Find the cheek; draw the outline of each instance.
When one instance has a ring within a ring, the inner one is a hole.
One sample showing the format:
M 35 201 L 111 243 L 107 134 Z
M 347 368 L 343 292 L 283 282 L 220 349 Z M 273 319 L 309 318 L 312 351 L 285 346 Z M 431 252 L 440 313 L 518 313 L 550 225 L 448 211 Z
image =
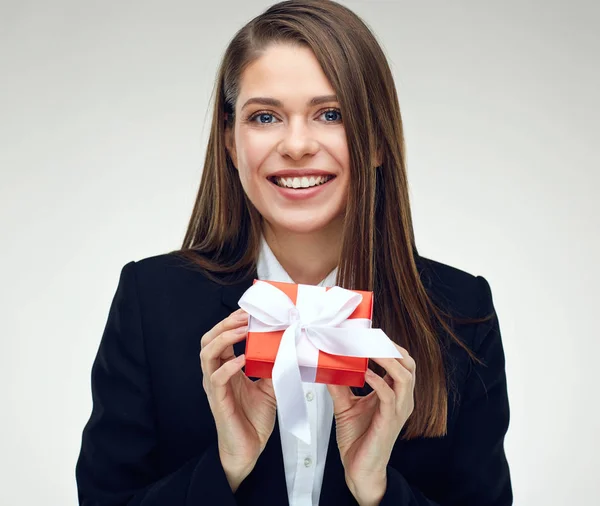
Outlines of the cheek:
M 330 148 L 329 148 L 331 155 L 335 157 L 335 158 L 342 170 L 345 175 L 349 175 L 349 170 L 350 158 L 348 146 L 344 130 L 338 133 L 339 134 L 332 138 L 330 144 L 329 143 Z
M 272 149 L 272 140 L 270 143 L 269 136 L 259 132 L 241 132 L 237 140 L 239 165 L 240 171 L 247 172 L 246 177 L 250 177 L 252 173 L 257 172 L 261 166 L 264 160 Z

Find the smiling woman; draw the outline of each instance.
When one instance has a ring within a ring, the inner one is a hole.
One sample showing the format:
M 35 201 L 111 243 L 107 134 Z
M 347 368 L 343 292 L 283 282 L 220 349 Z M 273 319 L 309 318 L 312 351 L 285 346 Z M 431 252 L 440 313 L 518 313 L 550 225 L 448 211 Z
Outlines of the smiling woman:
M 414 238 L 405 163 L 402 119 L 392 75 L 382 50 L 366 25 L 348 8 L 329 0 L 279 2 L 241 28 L 228 46 L 218 73 L 212 125 L 198 195 L 181 249 L 124 265 L 92 374 L 94 409 L 84 432 L 77 472 L 80 503 L 109 505 L 274 504 L 351 504 L 501 506 L 512 504 L 511 481 L 503 447 L 509 419 L 503 347 L 488 281 L 419 255 Z M 363 390 L 315 383 L 303 384 L 312 437 L 308 443 L 282 429 L 271 379 L 253 381 L 243 374 L 248 315 L 237 308 L 239 298 L 255 279 L 366 290 L 374 293 L 373 326 L 384 330 L 403 357 L 370 360 Z

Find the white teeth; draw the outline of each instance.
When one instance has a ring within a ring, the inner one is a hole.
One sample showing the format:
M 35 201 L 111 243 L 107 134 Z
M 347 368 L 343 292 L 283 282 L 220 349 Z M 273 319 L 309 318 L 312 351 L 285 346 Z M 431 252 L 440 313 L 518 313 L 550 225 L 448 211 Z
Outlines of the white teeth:
M 320 185 L 330 180 L 334 176 L 312 176 L 308 177 L 304 176 L 305 177 L 275 177 L 274 179 L 276 184 L 281 187 L 292 188 L 308 188 Z

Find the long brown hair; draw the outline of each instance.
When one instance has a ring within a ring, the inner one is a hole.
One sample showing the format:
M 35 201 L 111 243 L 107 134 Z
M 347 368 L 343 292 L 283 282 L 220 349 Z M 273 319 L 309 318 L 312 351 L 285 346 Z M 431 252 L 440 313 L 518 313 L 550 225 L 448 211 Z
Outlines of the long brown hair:
M 311 49 L 337 94 L 349 147 L 351 179 L 346 211 L 337 282 L 341 287 L 373 291 L 376 303 L 373 318 L 374 327 L 382 328 L 393 340 L 407 349 L 417 364 L 414 411 L 404 427 L 402 438 L 442 436 L 446 434 L 448 390 L 440 328 L 473 359 L 478 360 L 456 335 L 445 318 L 454 318 L 435 304 L 427 293 L 416 264 L 418 254 L 415 242 L 409 200 L 402 119 L 392 74 L 382 49 L 365 23 L 348 8 L 330 0 L 281 1 L 253 19 L 237 32 L 227 48 L 218 72 L 212 124 L 199 191 L 181 249 L 176 251 L 190 259 L 213 279 L 224 282 L 251 276 L 255 269 L 261 233 L 261 217 L 244 193 L 236 170 L 226 150 L 225 132 L 235 124 L 235 106 L 240 88 L 240 77 L 244 69 L 272 43 L 300 44 Z M 382 374 L 383 369 L 373 362 L 372 367 Z

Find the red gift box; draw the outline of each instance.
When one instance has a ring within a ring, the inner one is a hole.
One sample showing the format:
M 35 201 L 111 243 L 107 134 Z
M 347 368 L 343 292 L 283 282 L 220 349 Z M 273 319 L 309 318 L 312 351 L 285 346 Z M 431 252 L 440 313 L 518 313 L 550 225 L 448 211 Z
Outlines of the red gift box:
M 365 375 L 368 365 L 368 358 L 362 358 L 333 355 L 319 350 L 315 382 L 320 383 L 363 387 L 365 382 Z M 258 378 L 271 378 L 273 366 L 284 330 L 269 332 L 263 332 L 249 331 L 246 340 L 246 357 L 245 372 L 247 376 Z M 352 290 L 362 296 L 362 301 L 347 319 L 372 319 L 373 301 L 373 292 Z M 290 283 L 265 281 L 284 292 L 296 305 L 299 285 Z

